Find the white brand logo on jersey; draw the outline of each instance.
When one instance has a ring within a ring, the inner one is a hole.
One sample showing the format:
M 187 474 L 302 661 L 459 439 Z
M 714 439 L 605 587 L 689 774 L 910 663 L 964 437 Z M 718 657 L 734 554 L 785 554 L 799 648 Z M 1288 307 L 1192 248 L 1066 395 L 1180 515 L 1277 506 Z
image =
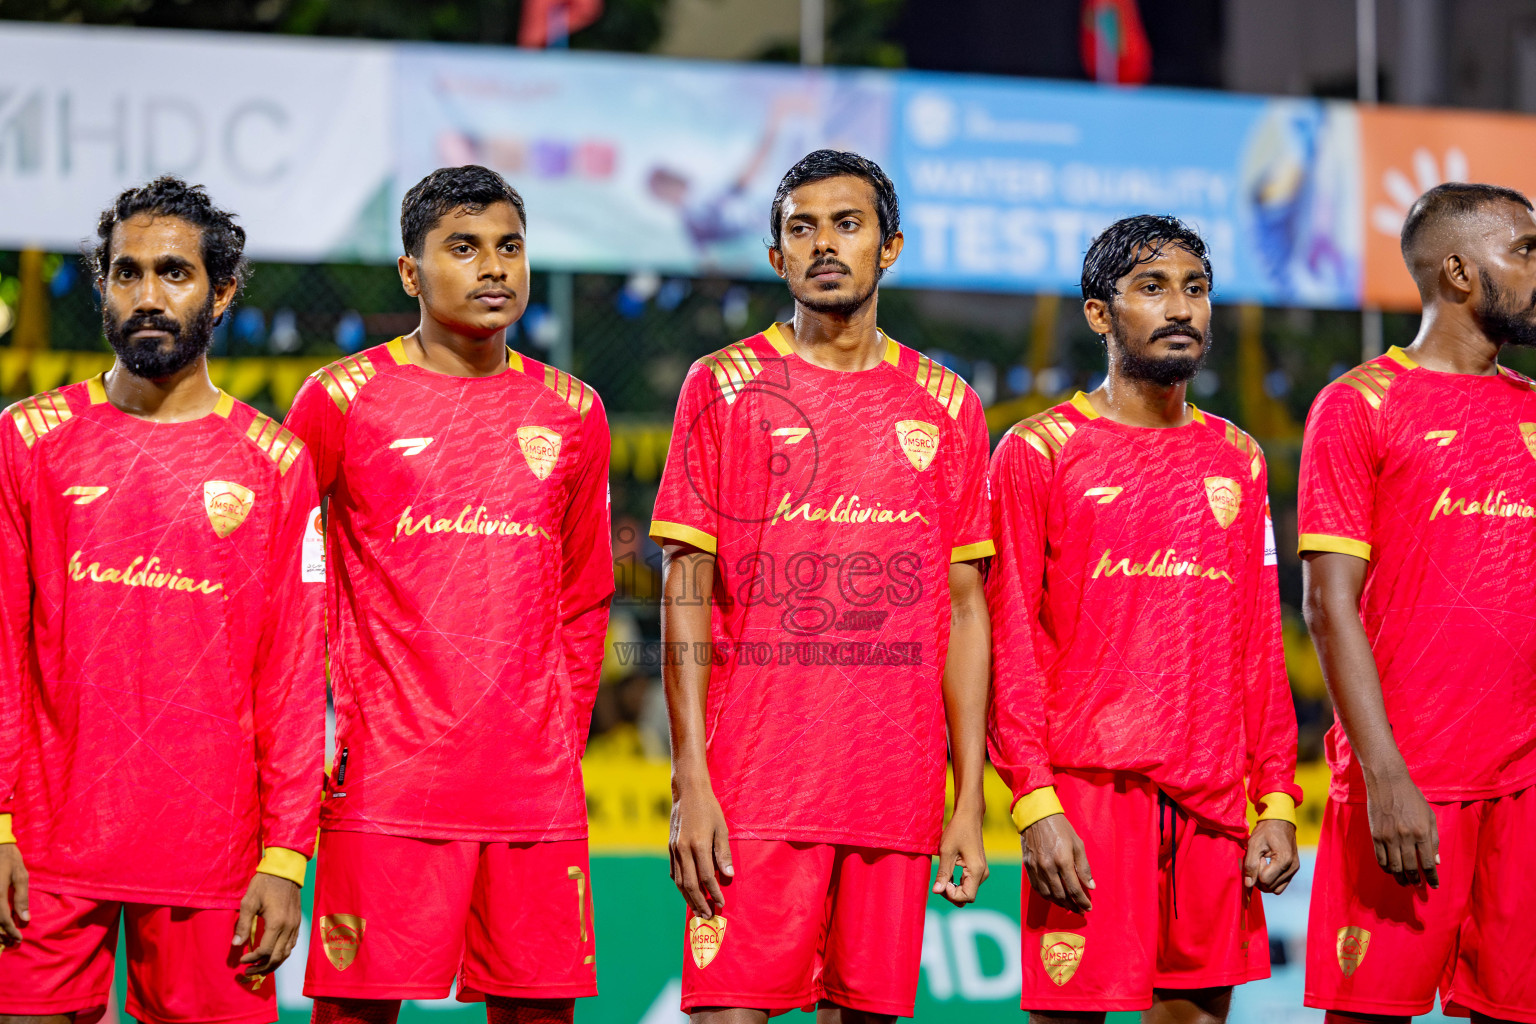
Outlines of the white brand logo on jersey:
M 1085 498 L 1097 498 L 1097 504 L 1109 504 L 1122 493 L 1123 487 L 1114 487 L 1107 486 L 1090 488 L 1083 493 Z
M 74 505 L 87 505 L 97 500 L 110 489 L 105 486 L 71 486 L 62 493 L 67 497 L 74 497 Z
M 434 441 L 433 437 L 398 438 L 389 445 L 389 449 L 401 449 L 403 457 L 411 457 L 419 454 Z
M 1443 447 L 1449 445 L 1457 435 L 1457 430 L 1436 430 L 1427 432 L 1422 439 L 1428 441 L 1435 441 L 1439 447 Z

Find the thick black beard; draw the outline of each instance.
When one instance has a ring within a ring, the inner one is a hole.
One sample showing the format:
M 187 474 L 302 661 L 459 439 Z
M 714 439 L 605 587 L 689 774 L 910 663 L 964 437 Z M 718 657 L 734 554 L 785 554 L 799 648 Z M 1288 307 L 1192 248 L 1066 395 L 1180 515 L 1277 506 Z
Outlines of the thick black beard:
M 114 322 L 109 311 L 103 307 L 103 326 L 106 337 L 121 363 L 134 376 L 152 380 L 170 377 L 192 363 L 210 348 L 214 326 L 213 305 L 214 300 L 211 290 L 208 298 L 187 324 L 165 315 L 131 316 L 120 322 Z M 163 349 L 159 342 L 140 344 L 130 341 L 128 335 L 145 328 L 164 331 L 172 336 L 173 342 L 169 349 Z
M 792 284 L 789 286 L 792 297 L 798 305 L 813 312 L 845 318 L 853 315 L 867 304 L 878 288 L 878 272 L 874 281 L 862 296 L 851 299 L 841 299 L 825 298 L 812 291 L 804 291 Z
M 1474 311 L 1474 317 L 1486 336 L 1497 344 L 1521 347 L 1536 347 L 1536 322 L 1533 318 L 1533 312 L 1536 308 L 1536 295 L 1532 296 L 1531 304 L 1523 308 L 1511 301 L 1512 295 L 1504 291 L 1484 273 L 1483 277 L 1484 293 L 1481 303 Z
M 1200 353 L 1196 355 L 1174 355 L 1163 357 L 1150 357 L 1143 354 L 1154 340 L 1180 332 L 1172 328 L 1161 328 L 1153 333 L 1135 350 L 1119 338 L 1118 325 L 1111 317 L 1116 328 L 1109 336 L 1118 354 L 1118 364 L 1121 375 L 1130 380 L 1142 381 L 1163 387 L 1169 387 L 1192 380 L 1203 367 L 1212 347 L 1212 338 L 1209 326 L 1204 333 Z

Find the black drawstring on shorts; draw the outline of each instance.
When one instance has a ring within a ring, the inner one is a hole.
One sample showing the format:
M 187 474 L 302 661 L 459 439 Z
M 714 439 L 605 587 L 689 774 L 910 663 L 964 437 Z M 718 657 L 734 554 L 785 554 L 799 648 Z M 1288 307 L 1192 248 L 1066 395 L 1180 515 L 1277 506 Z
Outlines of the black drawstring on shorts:
M 1178 811 L 1177 806 L 1163 791 L 1158 790 L 1158 811 L 1159 841 L 1160 845 L 1164 842 L 1165 810 L 1168 819 L 1169 863 L 1168 875 L 1172 898 L 1173 918 L 1178 919 L 1177 901 L 1176 866 Z

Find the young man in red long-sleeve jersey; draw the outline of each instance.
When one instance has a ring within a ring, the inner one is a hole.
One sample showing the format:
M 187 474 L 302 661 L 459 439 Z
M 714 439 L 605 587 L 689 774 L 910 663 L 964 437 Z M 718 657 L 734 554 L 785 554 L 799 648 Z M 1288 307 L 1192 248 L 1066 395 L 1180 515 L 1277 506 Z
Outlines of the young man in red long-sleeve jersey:
M 1451 182 L 1428 191 L 1410 208 L 1400 245 L 1424 306 L 1415 342 L 1356 367 L 1322 390 L 1308 415 L 1299 486 L 1299 520 L 1307 618 L 1337 714 L 1326 745 L 1332 776 L 1312 887 L 1305 1002 L 1327 1010 L 1330 1024 L 1398 1024 L 1433 1009 L 1437 988 L 1447 1015 L 1536 1022 L 1536 891 L 1525 855 L 1536 820 L 1536 382 L 1498 365 L 1504 346 L 1536 346 L 1536 214 L 1525 195 L 1497 186 Z
M 1139 216 L 1118 221 L 1094 240 L 1084 261 L 1084 314 L 1109 351 L 1105 384 L 1019 423 L 1004 437 L 991 460 L 997 562 L 988 584 L 994 627 L 993 761 L 1012 791 L 1029 884 L 1023 896 L 1023 1006 L 1037 1022 L 1101 1022 L 1105 1011 L 1150 1010 L 1149 1021 L 1192 1023 L 1224 1020 L 1234 984 L 1269 976 L 1268 944 L 1258 890 L 1280 892 L 1295 872 L 1296 724 L 1283 663 L 1276 568 L 1263 455 L 1244 431 L 1185 402 L 1185 390 L 1210 350 L 1210 267 L 1201 237 L 1173 217 Z M 1246 822 L 1245 781 L 1261 818 L 1250 836 Z
M 296 942 L 306 859 L 314 849 L 324 729 L 320 583 L 302 572 L 303 536 L 319 504 L 305 447 L 277 423 L 212 386 L 205 362 L 214 324 L 232 304 L 245 275 L 243 230 L 201 190 L 169 176 L 121 194 L 99 220 L 95 265 L 105 330 L 117 360 L 105 374 L 27 399 L 0 415 L 0 744 L 0 941 L 0 1019 L 12 1024 L 85 1024 L 106 1012 L 120 921 L 127 935 L 127 1012 L 140 1020 L 216 1024 L 264 1024 L 278 1019 L 274 985 L 265 980 Z
M 312 942 L 305 987 L 317 1022 L 394 1020 L 402 999 L 445 997 L 457 974 L 459 1000 L 485 999 L 491 1023 L 572 1021 L 575 998 L 596 993 L 584 791 L 579 763 L 595 697 L 613 582 L 607 489 L 609 438 L 603 405 L 583 382 L 508 349 L 505 333 L 527 306 L 529 282 L 523 199 L 498 175 L 480 166 L 439 169 L 408 191 L 402 206 L 401 282 L 421 306 L 417 331 L 317 371 L 300 391 L 286 423 L 312 448 L 327 509 L 330 667 L 337 718 L 337 751 L 323 807 Z

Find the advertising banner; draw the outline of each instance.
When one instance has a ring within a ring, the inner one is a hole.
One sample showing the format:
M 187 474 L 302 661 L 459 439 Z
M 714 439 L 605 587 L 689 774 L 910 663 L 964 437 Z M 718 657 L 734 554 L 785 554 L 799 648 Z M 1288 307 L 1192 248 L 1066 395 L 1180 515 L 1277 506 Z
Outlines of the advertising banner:
M 1447 181 L 1485 182 L 1514 188 L 1530 196 L 1536 196 L 1536 168 L 1530 157 L 1536 150 L 1536 117 L 1483 112 L 1431 110 L 1377 106 L 1359 109 L 1365 227 L 1363 300 L 1385 308 L 1416 310 L 1419 305 L 1418 293 L 1407 271 L 1399 249 L 1399 233 L 1411 203 L 1426 190 Z
M 1093 236 L 1118 217 L 1147 212 L 1174 214 L 1197 228 L 1210 244 L 1218 300 L 1329 307 L 1354 306 L 1359 291 L 1358 156 L 1353 109 L 1347 105 L 1161 90 L 1130 92 L 1087 86 L 907 72 L 898 76 L 891 171 L 902 197 L 908 247 L 892 280 L 909 286 L 1076 291 L 1086 250 Z
M 248 254 L 259 259 L 300 261 L 393 259 L 396 245 L 382 230 L 389 222 L 378 214 L 389 165 L 388 90 L 391 48 L 381 44 L 321 42 L 246 35 L 109 29 L 7 22 L 0 35 L 0 248 L 36 247 L 71 253 L 94 234 L 97 216 L 121 190 L 169 172 L 207 186 L 216 204 L 236 212 L 248 233 Z
M 446 164 L 481 163 L 499 171 L 516 184 L 527 204 L 529 257 L 542 268 L 620 271 L 647 268 L 667 273 L 751 277 L 770 276 L 764 245 L 773 191 L 784 171 L 804 154 L 820 147 L 853 149 L 882 162 L 888 147 L 892 77 L 880 72 L 806 71 L 787 66 L 665 61 L 639 57 L 408 45 L 399 50 L 395 77 L 396 197 L 430 171 Z

